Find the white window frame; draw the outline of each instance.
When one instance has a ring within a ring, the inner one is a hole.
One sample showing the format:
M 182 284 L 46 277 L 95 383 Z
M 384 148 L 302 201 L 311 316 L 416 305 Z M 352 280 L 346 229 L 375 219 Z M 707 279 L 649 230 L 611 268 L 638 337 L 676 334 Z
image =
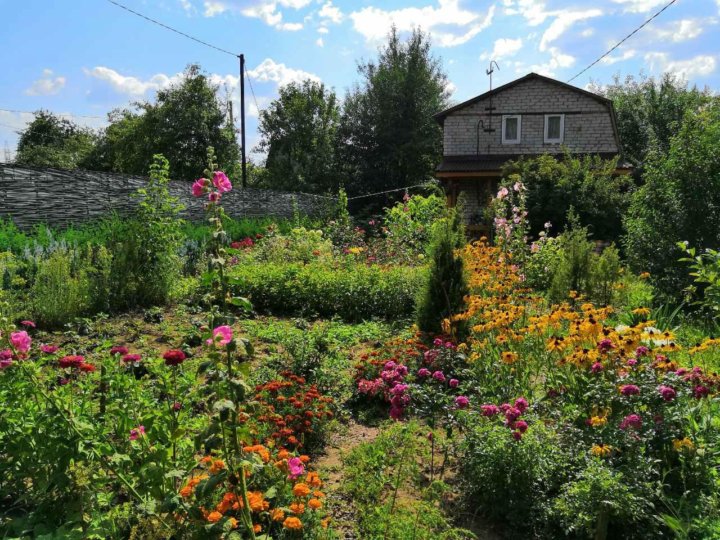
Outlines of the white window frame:
M 565 114 L 546 114 L 544 124 L 544 143 L 549 144 L 562 144 L 564 140 L 564 124 Z M 560 117 L 560 137 L 556 139 L 554 138 L 550 139 L 548 135 L 549 129 L 549 119 L 552 117 Z
M 502 115 L 502 144 L 520 144 L 521 140 L 522 132 L 522 119 L 521 115 Z M 517 139 L 506 139 L 506 120 L 513 118 L 517 119 Z

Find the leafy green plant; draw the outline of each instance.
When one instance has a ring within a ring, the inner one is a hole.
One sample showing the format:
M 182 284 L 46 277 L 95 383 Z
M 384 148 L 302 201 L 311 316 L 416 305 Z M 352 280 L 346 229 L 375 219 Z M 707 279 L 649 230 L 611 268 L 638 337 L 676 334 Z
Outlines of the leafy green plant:
M 40 262 L 31 291 L 33 315 L 38 323 L 50 327 L 59 327 L 85 313 L 91 304 L 90 285 L 86 263 L 71 252 L 57 250 L 46 259 Z
M 682 258 L 681 261 L 686 262 L 690 265 L 692 271 L 690 274 L 694 279 L 695 286 L 689 286 L 688 291 L 689 296 L 700 296 L 696 303 L 717 317 L 720 316 L 720 251 L 711 249 L 707 249 L 702 253 L 698 254 L 695 248 L 689 247 L 687 243 L 680 243 L 679 247 L 684 250 L 688 257 Z

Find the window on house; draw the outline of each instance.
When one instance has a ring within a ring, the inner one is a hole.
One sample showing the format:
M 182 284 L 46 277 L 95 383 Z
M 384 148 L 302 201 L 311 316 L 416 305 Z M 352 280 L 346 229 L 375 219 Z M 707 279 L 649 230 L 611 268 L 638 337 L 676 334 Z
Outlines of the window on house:
M 504 115 L 502 121 L 502 144 L 515 144 L 520 143 L 521 135 L 521 115 Z
M 545 115 L 545 122 L 544 143 L 554 143 L 558 144 L 563 142 L 564 136 L 564 115 L 560 114 L 556 115 Z

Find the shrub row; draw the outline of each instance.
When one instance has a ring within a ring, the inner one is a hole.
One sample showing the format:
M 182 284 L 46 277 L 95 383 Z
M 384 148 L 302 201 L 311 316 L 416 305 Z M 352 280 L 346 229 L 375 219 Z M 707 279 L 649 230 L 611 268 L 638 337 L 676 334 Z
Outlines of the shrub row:
M 256 310 L 281 315 L 296 315 L 312 317 L 327 317 L 338 316 L 347 321 L 356 321 L 372 319 L 394 319 L 411 317 L 414 309 L 416 294 L 424 280 L 425 269 L 406 267 L 389 268 L 377 265 L 366 266 L 360 265 L 333 267 L 316 263 L 305 265 L 299 263 L 277 264 L 264 264 L 252 263 L 237 266 L 232 270 L 231 277 L 235 293 L 249 297 Z

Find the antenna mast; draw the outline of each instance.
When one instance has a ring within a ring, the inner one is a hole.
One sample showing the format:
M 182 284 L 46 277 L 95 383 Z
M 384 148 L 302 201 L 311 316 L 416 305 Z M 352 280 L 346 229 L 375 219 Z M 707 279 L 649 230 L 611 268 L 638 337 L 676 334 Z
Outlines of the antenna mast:
M 498 71 L 500 70 L 499 66 L 495 60 L 491 60 L 489 66 L 489 67 L 486 71 L 486 75 L 490 76 L 489 77 L 490 86 L 490 90 L 492 90 L 492 75 L 494 72 L 496 67 Z M 494 65 L 495 67 L 492 66 Z

